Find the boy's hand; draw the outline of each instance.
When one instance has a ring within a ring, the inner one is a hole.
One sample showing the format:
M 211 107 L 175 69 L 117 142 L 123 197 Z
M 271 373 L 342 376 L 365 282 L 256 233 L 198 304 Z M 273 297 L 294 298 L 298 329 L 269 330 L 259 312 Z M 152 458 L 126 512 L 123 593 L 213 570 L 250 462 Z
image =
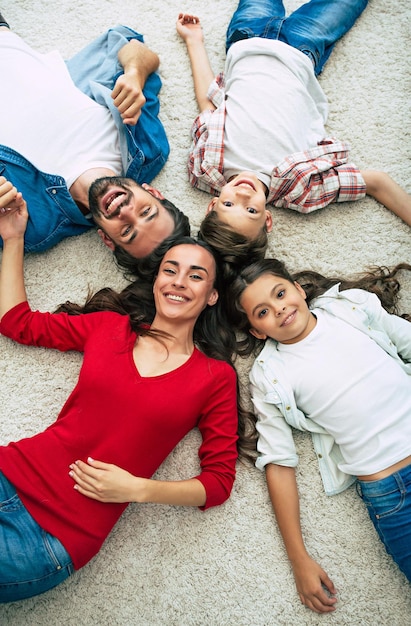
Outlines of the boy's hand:
M 4 177 L 0 175 L 0 237 L 5 241 L 8 239 L 19 238 L 24 235 L 26 228 L 28 218 L 27 205 L 21 193 Z
M 202 29 L 199 18 L 196 16 L 183 13 L 180 13 L 177 20 L 176 25 L 176 29 L 178 33 L 185 42 L 192 41 L 203 41 L 203 34 Z

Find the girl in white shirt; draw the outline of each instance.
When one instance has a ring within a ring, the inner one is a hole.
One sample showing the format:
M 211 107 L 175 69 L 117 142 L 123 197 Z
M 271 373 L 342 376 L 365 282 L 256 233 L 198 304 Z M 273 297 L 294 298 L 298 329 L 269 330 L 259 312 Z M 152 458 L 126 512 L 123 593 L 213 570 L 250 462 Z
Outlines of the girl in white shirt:
M 239 330 L 246 334 L 239 344 L 239 353 L 248 354 L 264 341 L 264 347 L 257 357 L 250 374 L 252 398 L 257 419 L 258 451 L 257 467 L 265 470 L 272 504 L 292 567 L 299 595 L 303 604 L 320 614 L 335 610 L 335 586 L 326 573 L 308 554 L 302 538 L 295 470 L 298 460 L 292 436 L 291 427 L 311 432 L 325 489 L 329 495 L 339 492 L 356 480 L 358 492 L 366 504 L 372 521 L 388 552 L 411 582 L 411 325 L 408 320 L 394 314 L 399 284 L 395 277 L 400 269 L 411 270 L 411 265 L 401 264 L 391 272 L 382 268 L 353 281 L 325 278 L 313 272 L 304 272 L 292 277 L 280 261 L 265 258 L 243 269 L 232 285 L 230 301 L 234 303 L 232 318 Z

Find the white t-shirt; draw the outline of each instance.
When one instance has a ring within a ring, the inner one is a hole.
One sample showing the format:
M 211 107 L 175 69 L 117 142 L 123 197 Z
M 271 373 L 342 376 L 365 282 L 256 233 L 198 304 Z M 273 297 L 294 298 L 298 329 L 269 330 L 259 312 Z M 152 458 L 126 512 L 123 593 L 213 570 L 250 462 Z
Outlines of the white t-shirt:
M 258 38 L 253 38 L 234 43 L 230 48 L 226 60 L 225 74 L 226 112 L 224 144 L 224 166 L 225 178 L 244 170 L 262 173 L 261 179 L 268 187 L 273 167 L 287 156 L 316 146 L 325 136 L 324 126 L 328 112 L 327 99 L 315 76 L 312 63 L 305 54 L 280 41 Z
M 411 379 L 385 351 L 367 335 L 341 320 L 322 310 L 314 309 L 313 313 L 317 316 L 317 324 L 313 331 L 302 341 L 291 345 L 277 344 L 285 364 L 286 374 L 291 383 L 298 408 L 309 418 L 320 425 L 333 436 L 339 446 L 345 462 L 338 465 L 343 472 L 358 476 L 372 474 L 388 467 L 408 456 L 411 437 Z
M 29 46 L 15 33 L 0 30 L 0 73 L 2 88 L 0 103 L 0 143 L 19 152 L 41 171 L 62 176 L 68 187 L 86 170 L 97 167 L 109 168 L 119 176 L 122 171 L 118 131 L 110 112 L 77 89 L 72 80 L 65 64 L 59 53 L 55 51 L 47 54 L 38 53 Z

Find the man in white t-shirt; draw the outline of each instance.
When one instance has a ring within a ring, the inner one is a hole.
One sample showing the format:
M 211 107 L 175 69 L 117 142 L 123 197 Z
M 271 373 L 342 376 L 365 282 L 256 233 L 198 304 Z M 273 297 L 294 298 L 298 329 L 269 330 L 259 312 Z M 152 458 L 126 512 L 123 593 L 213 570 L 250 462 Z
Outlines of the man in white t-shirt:
M 324 207 L 330 203 L 358 200 L 366 194 L 372 195 L 411 226 L 411 197 L 386 174 L 372 170 L 361 171 L 348 161 L 349 145 L 333 138 L 326 138 L 325 126 L 328 110 L 327 100 L 316 77 L 320 73 L 336 42 L 351 28 L 366 6 L 368 0 L 311 0 L 286 17 L 282 0 L 241 0 L 227 29 L 225 71 L 215 79 L 205 47 L 201 26 L 198 17 L 181 13 L 178 17 L 176 29 L 186 44 L 192 70 L 195 94 L 200 112 L 192 127 L 192 141 L 188 163 L 189 177 L 192 185 L 214 195 L 200 229 L 202 236 L 223 254 L 229 252 L 230 257 L 239 251 L 242 243 L 253 242 L 254 249 L 266 249 L 267 234 L 272 228 L 272 216 L 266 205 L 292 209 L 305 213 Z M 248 258 L 253 248 L 243 248 L 244 256 Z
M 10 97 L 0 100 L 0 213 L 18 208 L 23 196 L 28 205 L 30 219 L 25 240 L 25 250 L 38 252 L 54 245 L 64 237 L 81 233 L 97 224 L 100 237 L 115 253 L 119 261 L 146 257 L 176 230 L 180 234 L 188 234 L 189 226 L 187 218 L 162 196 L 160 192 L 147 184 L 160 171 L 169 154 L 169 146 L 164 129 L 158 117 L 158 93 L 162 83 L 156 71 L 159 64 L 159 57 L 144 45 L 142 36 L 127 27 L 119 26 L 108 31 L 66 63 L 57 51 L 46 54 L 37 53 L 11 30 L 0 15 L 0 73 L 3 83 L 8 85 Z

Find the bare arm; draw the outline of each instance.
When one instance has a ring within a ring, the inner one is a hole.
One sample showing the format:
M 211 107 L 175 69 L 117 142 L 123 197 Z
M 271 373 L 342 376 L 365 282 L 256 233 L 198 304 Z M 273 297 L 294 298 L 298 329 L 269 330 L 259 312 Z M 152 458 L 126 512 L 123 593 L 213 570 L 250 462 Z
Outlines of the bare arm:
M 87 463 L 78 460 L 70 466 L 70 476 L 75 480 L 75 488 L 83 495 L 102 502 L 114 502 L 118 503 L 131 502 L 144 502 L 188 506 L 203 506 L 206 501 L 206 493 L 204 487 L 200 481 L 195 479 L 176 481 L 161 481 L 136 477 L 115 465 L 105 463 L 89 458 Z
M 215 107 L 207 97 L 208 88 L 213 80 L 214 76 L 205 47 L 201 25 L 198 17 L 191 15 L 180 13 L 177 20 L 176 27 L 178 33 L 185 42 L 190 61 L 193 79 L 195 95 L 200 112 L 207 109 L 215 109 Z
M 266 468 L 266 476 L 269 493 L 279 528 L 292 566 L 298 593 L 303 604 L 317 613 L 327 613 L 335 610 L 336 598 L 328 596 L 336 593 L 336 589 L 326 573 L 309 555 L 306 550 L 301 532 L 299 500 L 294 468 L 270 464 Z M 323 588 L 327 589 L 328 593 Z
M 373 197 L 398 216 L 407 224 L 411 226 L 411 196 L 404 190 L 387 174 L 383 172 L 374 170 L 365 170 L 361 172 L 366 184 L 366 193 Z
M 124 70 L 124 74 L 120 76 L 117 80 L 112 93 L 113 100 L 120 113 L 125 124 L 135 125 L 140 117 L 141 110 L 146 101 L 143 91 L 144 86 L 147 79 L 150 74 L 158 69 L 159 65 L 159 57 L 144 44 L 136 39 L 132 39 L 119 50 L 118 59 Z
M 1 214 L 0 221 L 0 235 L 3 240 L 3 250 L 0 274 L 0 319 L 13 307 L 27 299 L 24 281 L 24 237 L 28 216 L 26 203 L 17 191 L 18 196 L 13 198 L 11 205 L 11 210 L 7 211 L 8 208 L 7 203 L 3 208 L 6 212 Z

